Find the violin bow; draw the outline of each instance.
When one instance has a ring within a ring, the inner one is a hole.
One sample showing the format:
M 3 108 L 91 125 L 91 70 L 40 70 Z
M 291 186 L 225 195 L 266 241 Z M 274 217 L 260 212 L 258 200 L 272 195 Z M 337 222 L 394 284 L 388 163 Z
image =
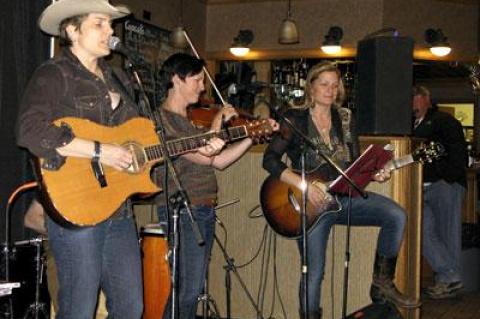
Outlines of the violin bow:
M 224 106 L 227 104 L 217 87 L 214 82 L 209 72 L 206 67 L 207 66 L 203 66 L 203 70 L 212 86 L 220 100 L 221 100 L 222 105 Z M 195 56 L 199 59 L 201 59 L 192 42 L 190 38 L 185 30 L 183 30 L 183 33 L 191 49 Z

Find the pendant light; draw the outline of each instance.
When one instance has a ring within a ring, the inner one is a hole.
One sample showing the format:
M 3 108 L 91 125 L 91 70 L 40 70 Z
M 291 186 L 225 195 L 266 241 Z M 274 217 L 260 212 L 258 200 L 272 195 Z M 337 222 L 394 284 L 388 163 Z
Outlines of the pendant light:
M 294 44 L 299 43 L 299 39 L 298 30 L 295 22 L 291 17 L 291 0 L 288 0 L 288 3 L 287 16 L 283 21 L 280 27 L 279 38 L 278 40 L 280 44 Z
M 183 0 L 180 0 L 180 9 L 179 22 L 179 26 L 175 27 L 172 31 L 170 35 L 170 44 L 175 48 L 180 49 L 184 49 L 187 47 L 188 43 L 186 39 L 184 34 L 183 21 Z

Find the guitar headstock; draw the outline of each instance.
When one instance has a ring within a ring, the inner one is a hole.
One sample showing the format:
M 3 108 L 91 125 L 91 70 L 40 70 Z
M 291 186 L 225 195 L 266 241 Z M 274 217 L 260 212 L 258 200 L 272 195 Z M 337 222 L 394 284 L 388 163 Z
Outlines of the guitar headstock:
M 245 125 L 248 135 L 252 139 L 255 144 L 263 143 L 267 141 L 271 136 L 273 133 L 273 129 L 270 123 L 267 119 L 264 119 L 260 120 L 255 120 L 247 122 Z
M 422 163 L 426 162 L 431 163 L 432 161 L 437 159 L 443 156 L 445 156 L 445 149 L 442 144 L 432 141 L 431 142 L 416 149 L 412 154 L 413 159 L 416 161 L 422 162 Z

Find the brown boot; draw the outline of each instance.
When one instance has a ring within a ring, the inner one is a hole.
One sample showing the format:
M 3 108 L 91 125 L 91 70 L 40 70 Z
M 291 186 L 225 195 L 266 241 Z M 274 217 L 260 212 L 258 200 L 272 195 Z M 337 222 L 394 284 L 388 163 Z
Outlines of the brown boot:
M 375 260 L 373 278 L 370 293 L 371 298 L 374 303 L 382 303 L 390 302 L 399 307 L 410 308 L 420 307 L 420 303 L 415 301 L 413 298 L 410 298 L 400 292 L 393 283 L 395 273 L 397 257 L 387 258 L 377 254 Z
M 300 319 L 305 319 L 303 318 L 310 319 L 322 319 L 322 308 L 321 308 L 316 311 L 309 311 L 307 315 L 308 316 L 305 316 L 303 311 L 300 311 L 299 316 L 300 314 Z

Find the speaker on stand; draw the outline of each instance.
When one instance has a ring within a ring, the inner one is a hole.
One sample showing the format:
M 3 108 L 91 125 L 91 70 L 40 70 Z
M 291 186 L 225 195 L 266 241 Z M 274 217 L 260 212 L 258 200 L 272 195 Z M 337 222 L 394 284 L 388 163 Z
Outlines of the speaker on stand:
M 412 119 L 412 111 L 413 55 L 413 39 L 407 37 L 387 36 L 364 39 L 358 43 L 357 66 L 358 83 L 356 93 L 356 108 L 357 130 L 359 134 L 372 135 L 411 135 Z

